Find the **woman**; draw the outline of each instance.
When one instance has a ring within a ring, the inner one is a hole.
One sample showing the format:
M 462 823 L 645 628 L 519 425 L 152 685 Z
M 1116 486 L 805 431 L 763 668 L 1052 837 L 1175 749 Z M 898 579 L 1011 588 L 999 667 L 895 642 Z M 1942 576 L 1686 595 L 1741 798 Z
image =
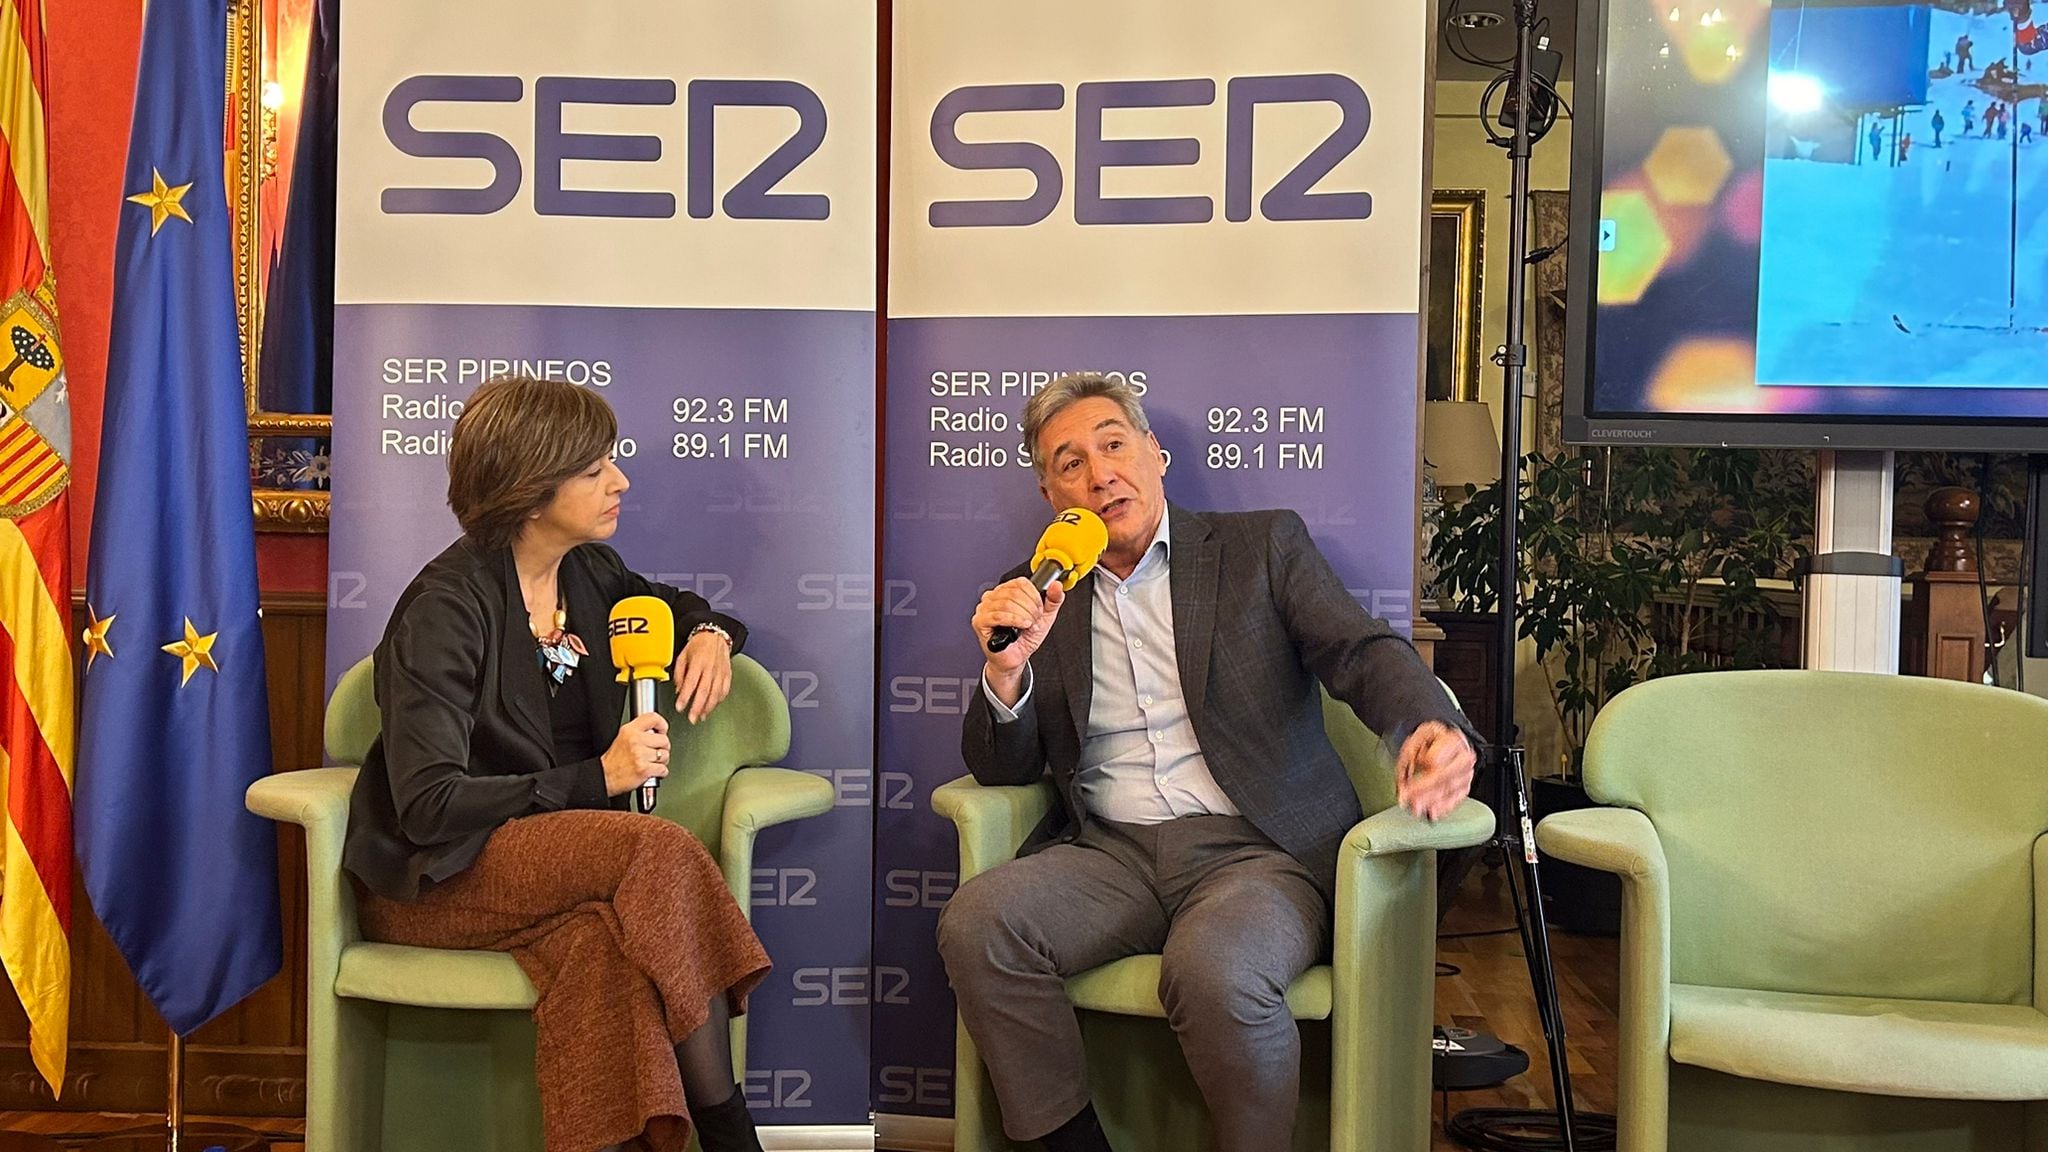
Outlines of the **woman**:
M 354 788 L 345 853 L 366 938 L 414 946 L 509 951 L 537 988 L 538 1078 L 549 1152 L 583 1152 L 613 1146 L 682 1151 L 694 1124 L 706 1152 L 761 1148 L 732 1074 L 728 1022 L 769 968 L 769 960 L 704 847 L 675 823 L 627 811 L 629 794 L 646 779 L 668 774 L 667 722 L 655 713 L 621 724 L 625 693 L 600 655 L 611 605 L 628 595 L 658 595 L 674 609 L 678 647 L 673 670 L 678 713 L 697 723 L 724 699 L 745 629 L 695 595 L 635 575 L 609 547 L 628 482 L 612 460 L 616 417 L 594 392 L 562 382 L 506 378 L 479 388 L 455 425 L 449 456 L 449 501 L 465 534 L 422 570 L 399 599 L 375 656 L 375 682 L 383 723 Z

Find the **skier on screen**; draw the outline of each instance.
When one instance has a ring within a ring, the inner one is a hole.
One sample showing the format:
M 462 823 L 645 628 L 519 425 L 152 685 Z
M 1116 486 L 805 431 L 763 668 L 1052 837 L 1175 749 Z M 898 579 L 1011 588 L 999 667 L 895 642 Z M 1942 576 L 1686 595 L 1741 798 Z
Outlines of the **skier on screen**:
M 1974 100 L 1969 100 L 1962 109 L 1963 125 L 1963 135 L 1967 136 L 1973 133 L 1975 129 L 1976 115 Z
M 1873 123 L 1869 130 L 1868 140 L 1873 162 L 1881 158 L 1884 134 L 1881 125 Z
M 1973 66 L 1972 56 L 1973 42 L 1967 33 L 1958 38 L 1955 48 L 1956 64 L 1957 71 L 1965 71 Z
M 1938 148 L 1942 147 L 1942 135 L 1946 126 L 1946 122 L 1941 112 L 1937 108 L 1933 113 L 1930 124 L 1934 136 L 1933 147 Z

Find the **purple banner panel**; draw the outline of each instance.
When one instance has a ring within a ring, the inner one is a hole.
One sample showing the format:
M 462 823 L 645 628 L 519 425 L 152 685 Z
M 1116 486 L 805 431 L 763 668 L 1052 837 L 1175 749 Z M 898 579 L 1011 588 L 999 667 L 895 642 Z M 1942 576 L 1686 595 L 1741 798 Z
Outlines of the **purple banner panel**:
M 1154 432 L 1171 458 L 1164 482 L 1171 502 L 1201 510 L 1289 507 L 1300 513 L 1347 587 L 1366 608 L 1406 631 L 1411 623 L 1416 533 L 1417 318 L 1412 314 L 892 319 L 889 330 L 877 841 L 875 1073 L 878 1112 L 951 1115 L 954 1004 L 933 942 L 937 915 L 957 880 L 957 838 L 950 824 L 930 811 L 931 790 L 965 773 L 958 751 L 962 718 L 983 664 L 967 622 L 980 593 L 1025 560 L 1053 511 L 1041 496 L 1019 432 L 1023 402 L 1055 376 L 1079 370 L 1119 375 L 1141 389 Z
M 790 700 L 793 734 L 787 765 L 833 779 L 841 799 L 834 812 L 763 833 L 757 851 L 751 911 L 776 967 L 752 999 L 746 1098 L 764 1125 L 865 1123 L 869 1113 L 869 1001 L 880 996 L 871 965 L 874 526 L 874 318 L 872 312 L 510 306 L 353 304 L 337 307 L 335 354 L 334 502 L 330 547 L 328 683 L 375 647 L 398 595 L 421 566 L 460 533 L 445 503 L 447 436 L 464 397 L 495 374 L 515 373 L 564 379 L 602 391 L 620 417 L 619 463 L 631 481 L 616 545 L 632 568 L 697 593 L 749 625 L 748 653 L 774 673 Z

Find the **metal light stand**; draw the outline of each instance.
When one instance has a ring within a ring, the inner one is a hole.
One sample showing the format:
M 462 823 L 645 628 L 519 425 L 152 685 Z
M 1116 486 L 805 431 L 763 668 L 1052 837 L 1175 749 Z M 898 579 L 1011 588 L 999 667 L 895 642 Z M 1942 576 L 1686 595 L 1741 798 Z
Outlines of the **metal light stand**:
M 1509 216 L 1506 338 L 1497 358 L 1504 369 L 1503 397 L 1501 538 L 1497 577 L 1500 610 L 1498 695 L 1494 739 L 1487 757 L 1499 783 L 1499 797 L 1513 806 L 1513 815 L 1498 813 L 1493 845 L 1502 852 L 1538 1011 L 1544 1029 L 1556 1103 L 1557 1138 L 1566 1152 L 1579 1152 L 1567 1060 L 1565 1029 L 1552 966 L 1537 855 L 1523 772 L 1524 749 L 1516 743 L 1514 674 L 1518 640 L 1520 460 L 1523 384 L 1528 354 L 1525 338 L 1532 113 L 1536 88 L 1532 79 L 1536 0 L 1513 0 L 1517 42 L 1512 85 L 1515 125 L 1509 151 L 1512 171 Z M 1518 855 L 1521 874 L 1519 885 L 1515 874 Z

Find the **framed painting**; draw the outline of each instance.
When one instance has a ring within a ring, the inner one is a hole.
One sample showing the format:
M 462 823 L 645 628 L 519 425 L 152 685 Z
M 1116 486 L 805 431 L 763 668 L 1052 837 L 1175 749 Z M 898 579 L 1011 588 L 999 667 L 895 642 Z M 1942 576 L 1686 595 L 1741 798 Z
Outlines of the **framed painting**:
M 1476 190 L 1438 190 L 1433 193 L 1428 236 L 1429 274 L 1426 319 L 1425 397 L 1429 400 L 1477 401 L 1482 363 L 1480 345 L 1483 293 L 1485 192 Z

